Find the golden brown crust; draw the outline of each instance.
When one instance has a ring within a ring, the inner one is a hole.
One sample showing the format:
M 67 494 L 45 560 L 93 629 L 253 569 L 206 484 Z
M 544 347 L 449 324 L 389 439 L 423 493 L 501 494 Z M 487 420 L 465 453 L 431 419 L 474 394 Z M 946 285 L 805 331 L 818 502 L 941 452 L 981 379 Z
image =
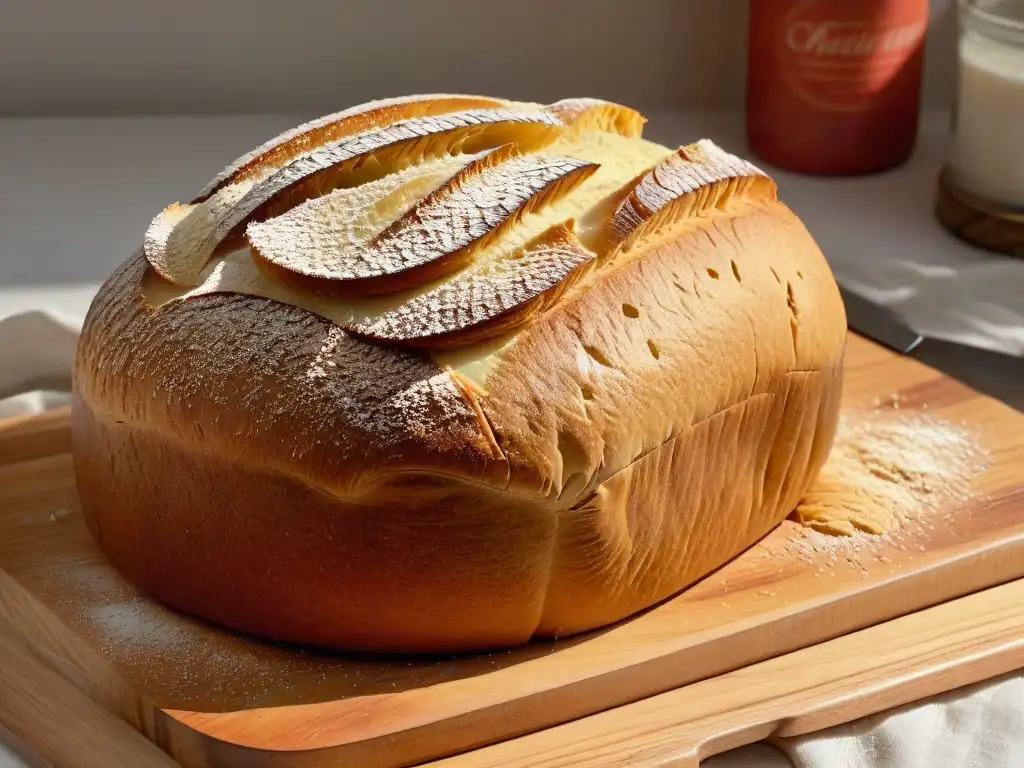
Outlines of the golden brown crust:
M 627 137 L 640 137 L 646 118 L 636 110 L 614 103 L 592 98 L 570 98 L 557 101 L 547 108 L 569 125 L 579 130 L 612 132 Z
M 510 464 L 510 489 L 557 498 L 575 498 L 682 430 L 764 389 L 770 381 L 792 371 L 820 371 L 839 360 L 845 340 L 845 314 L 827 264 L 798 218 L 778 202 L 747 207 L 742 215 L 709 219 L 618 267 L 608 268 L 582 292 L 571 296 L 521 333 L 490 376 L 486 410 Z M 789 293 L 803 306 L 798 343 L 794 343 Z
M 201 295 L 155 308 L 148 305 L 141 291 L 148 267 L 143 254 L 135 253 L 101 289 L 86 318 L 79 346 L 74 388 L 101 422 L 119 422 L 153 432 L 165 440 L 220 455 L 243 466 L 288 474 L 337 496 L 359 495 L 358 487 L 380 473 L 419 470 L 448 471 L 455 455 L 468 480 L 503 484 L 507 474 L 502 456 L 488 430 L 451 378 L 423 353 L 391 349 L 360 340 L 308 311 L 270 300 L 237 294 Z
M 404 317 L 395 307 L 370 315 L 269 282 L 239 253 L 223 259 L 200 287 L 184 295 L 157 275 L 139 251 L 102 288 L 85 320 L 75 372 L 74 452 L 83 508 L 94 536 L 117 567 L 160 599 L 229 626 L 289 640 L 365 650 L 444 651 L 497 647 L 589 629 L 623 618 L 692 583 L 748 546 L 789 513 L 828 455 L 838 415 L 846 318 L 834 279 L 812 237 L 762 173 L 704 143 L 640 174 L 588 217 L 587 236 L 608 246 L 598 259 L 556 225 L 570 259 L 549 248 L 543 268 L 504 263 L 520 241 L 514 237 L 438 286 L 450 310 L 423 326 L 426 300 Z M 476 341 L 499 331 L 484 359 L 490 373 L 478 375 L 448 356 L 400 346 Z M 502 274 L 528 275 L 533 282 L 495 295 Z M 498 309 L 460 314 L 481 293 L 498 301 Z M 490 265 L 495 275 L 470 291 L 465 280 Z M 364 340 L 341 329 L 347 325 L 385 341 Z
M 304 201 L 345 185 L 353 186 L 433 157 L 452 155 L 458 151 L 472 153 L 510 142 L 534 150 L 554 140 L 564 129 L 564 123 L 546 111 L 519 108 L 475 110 L 404 120 L 326 144 L 296 157 L 263 178 L 250 179 L 223 187 L 198 205 L 173 204 L 155 218 L 146 233 L 145 252 L 152 266 L 168 281 L 190 286 L 219 247 L 230 246 L 240 239 L 248 223 L 266 219 L 290 209 Z M 183 228 L 180 221 L 187 216 L 189 228 Z
M 226 185 L 258 178 L 270 170 L 279 168 L 292 159 L 312 149 L 348 136 L 402 120 L 474 109 L 510 106 L 510 102 L 490 97 L 460 94 L 430 94 L 392 98 L 365 103 L 301 124 L 274 137 L 230 164 L 207 184 L 191 202 L 198 203 Z
M 840 370 L 789 373 L 773 381 L 766 391 L 751 396 L 692 425 L 604 481 L 585 501 L 560 514 L 543 616 L 535 634 L 546 637 L 567 635 L 609 623 L 668 597 L 733 558 L 772 529 L 796 505 L 804 488 L 813 480 L 831 442 L 835 403 L 823 403 L 823 395 L 836 391 Z
M 74 405 L 75 466 L 88 528 L 109 559 L 126 577 L 163 602 L 235 629 L 298 643 L 380 652 L 449 652 L 519 645 L 529 639 L 541 615 L 548 544 L 556 523 L 550 512 L 525 500 L 511 512 L 504 496 L 476 484 L 429 473 L 405 472 L 368 482 L 358 498 L 340 498 L 282 472 L 175 441 L 144 426 L 100 419 L 80 400 Z
M 734 196 L 775 200 L 776 184 L 752 164 L 724 151 L 705 140 L 679 149 L 676 153 L 629 184 L 613 197 L 614 207 L 602 229 L 602 238 L 598 245 L 608 260 L 635 243 L 647 245 L 655 238 L 658 228 L 705 216 L 714 210 L 726 208 Z

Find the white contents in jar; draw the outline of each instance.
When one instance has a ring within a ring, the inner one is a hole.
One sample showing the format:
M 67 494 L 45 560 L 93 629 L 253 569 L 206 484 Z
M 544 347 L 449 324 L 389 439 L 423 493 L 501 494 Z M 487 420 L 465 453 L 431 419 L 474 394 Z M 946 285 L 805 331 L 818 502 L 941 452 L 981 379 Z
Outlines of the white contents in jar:
M 969 31 L 960 39 L 960 78 L 955 132 L 954 167 L 958 185 L 975 195 L 1012 208 L 1024 208 L 1024 47 L 1018 47 Z

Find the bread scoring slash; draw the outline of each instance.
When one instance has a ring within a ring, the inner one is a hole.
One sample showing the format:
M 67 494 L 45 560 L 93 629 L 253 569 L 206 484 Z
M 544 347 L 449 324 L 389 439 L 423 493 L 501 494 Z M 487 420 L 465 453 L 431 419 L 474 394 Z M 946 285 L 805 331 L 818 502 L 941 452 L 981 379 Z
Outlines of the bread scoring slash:
M 121 573 L 159 600 L 227 627 L 289 641 L 358 651 L 441 652 L 490 649 L 591 630 L 629 617 L 681 590 L 750 546 L 790 513 L 825 461 L 837 426 L 846 325 L 834 277 L 812 237 L 762 170 L 705 139 L 673 149 L 642 138 L 644 119 L 635 109 L 594 99 L 568 99 L 549 105 L 470 95 L 439 94 L 397 98 L 354 107 L 291 129 L 228 165 L 189 201 L 171 204 L 153 219 L 139 248 L 102 287 L 86 318 L 76 360 L 73 443 L 79 493 L 92 536 Z

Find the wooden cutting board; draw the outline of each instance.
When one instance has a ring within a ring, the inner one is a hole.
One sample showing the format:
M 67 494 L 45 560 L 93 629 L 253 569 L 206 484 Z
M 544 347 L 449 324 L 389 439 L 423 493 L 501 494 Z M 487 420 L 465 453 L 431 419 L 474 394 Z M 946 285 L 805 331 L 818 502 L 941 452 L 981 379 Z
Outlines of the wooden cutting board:
M 65 425 L 60 414 L 0 427 L 0 570 L 0 601 L 25 647 L 83 692 L 153 739 L 185 766 L 410 765 L 573 720 L 801 648 L 1024 575 L 1024 416 L 910 360 L 902 359 L 858 337 L 850 337 L 844 405 L 848 411 L 898 408 L 903 413 L 927 412 L 971 431 L 986 454 L 987 469 L 972 469 L 961 497 L 929 499 L 895 535 L 836 541 L 786 523 L 740 557 L 679 596 L 638 617 L 602 631 L 499 653 L 428 659 L 390 659 L 346 657 L 273 645 L 226 632 L 171 612 L 142 597 L 117 577 L 88 538 L 77 507 Z
M 848 722 L 1024 667 L 1024 580 L 1017 580 L 700 682 L 558 726 L 429 763 L 431 768 L 695 768 L 708 756 L 760 740 L 799 735 Z M 0 699 L 0 738 L 29 758 L 52 768 L 177 768 L 179 764 L 43 662 L 13 633 L 0 603 L 0 688 L 7 694 Z
M 1018 580 L 672 691 L 559 726 L 430 763 L 430 768 L 698 768 L 701 760 L 747 744 L 812 733 L 950 691 L 1024 667 L 1024 580 Z

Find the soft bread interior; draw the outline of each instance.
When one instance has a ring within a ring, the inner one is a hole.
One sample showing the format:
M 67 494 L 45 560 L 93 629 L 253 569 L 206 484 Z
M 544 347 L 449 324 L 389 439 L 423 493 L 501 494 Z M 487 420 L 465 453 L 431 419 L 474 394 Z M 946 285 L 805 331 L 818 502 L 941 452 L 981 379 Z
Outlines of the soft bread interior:
M 350 328 L 360 334 L 383 341 L 401 344 L 423 345 L 425 341 L 431 348 L 463 347 L 516 328 L 529 316 L 554 304 L 594 259 L 594 254 L 583 247 L 574 235 L 574 221 L 553 226 L 519 248 L 501 253 L 500 257 L 477 261 L 453 279 L 441 281 L 429 290 L 379 315 L 353 324 Z
M 429 349 L 435 359 L 486 391 L 488 375 L 531 316 L 552 306 L 567 292 L 578 291 L 632 253 L 744 201 L 757 184 L 773 195 L 773 183 L 756 168 L 706 141 L 674 150 L 639 137 L 644 118 L 630 109 L 583 98 L 555 103 L 545 112 L 487 111 L 483 129 L 461 114 L 440 118 L 446 129 L 429 122 L 415 125 L 425 135 L 409 138 L 397 124 L 342 140 L 335 147 L 313 149 L 258 182 L 244 179 L 224 185 L 199 206 L 203 216 L 172 205 L 150 228 L 193 254 L 170 266 L 177 279 L 167 279 L 168 263 L 156 247 L 149 259 L 156 269 L 146 279 L 146 299 L 155 305 L 209 293 L 246 293 L 296 305 L 323 316 L 350 332 L 386 342 Z M 212 231 L 233 247 L 208 248 Z M 257 207 L 246 202 L 262 184 L 277 191 L 259 191 Z M 249 243 L 226 235 L 243 225 Z
M 266 222 L 250 225 L 246 236 L 255 255 L 282 270 L 324 280 L 320 285 L 335 287 L 338 292 L 360 295 L 386 293 L 421 284 L 465 266 L 481 248 L 515 226 L 525 213 L 546 207 L 568 193 L 597 169 L 597 165 L 571 157 L 543 154 L 519 155 L 517 146 L 510 144 L 479 154 L 448 179 L 418 197 L 400 217 L 388 223 L 378 218 L 360 231 L 353 231 L 340 222 L 329 196 L 312 200 Z
M 344 264 L 345 251 L 367 248 L 371 242 L 426 197 L 473 162 L 474 156 L 459 155 L 438 158 L 391 173 L 377 180 L 353 187 L 337 189 L 323 196 L 314 198 L 267 222 L 251 224 L 247 229 L 247 239 L 254 257 L 260 260 L 276 278 L 317 289 L 318 281 L 302 281 L 302 277 L 332 277 Z M 336 250 L 324 252 L 325 242 L 336 243 Z M 330 289 L 330 283 L 318 282 L 321 289 Z

